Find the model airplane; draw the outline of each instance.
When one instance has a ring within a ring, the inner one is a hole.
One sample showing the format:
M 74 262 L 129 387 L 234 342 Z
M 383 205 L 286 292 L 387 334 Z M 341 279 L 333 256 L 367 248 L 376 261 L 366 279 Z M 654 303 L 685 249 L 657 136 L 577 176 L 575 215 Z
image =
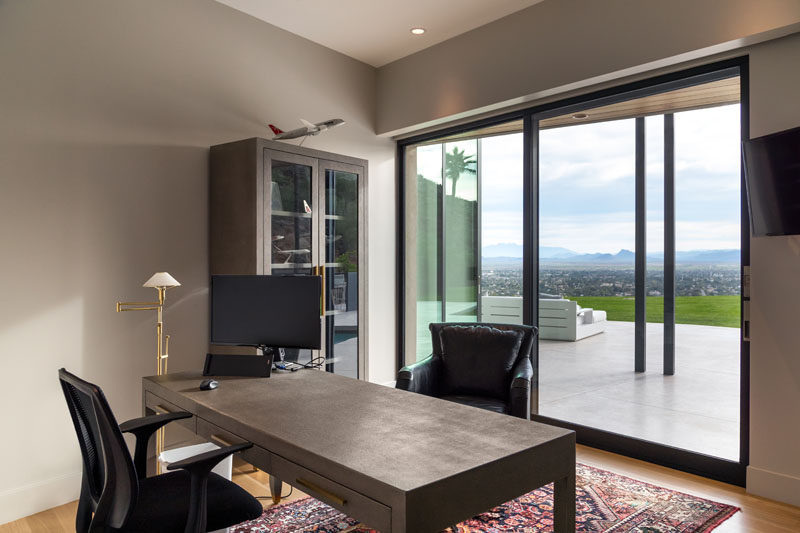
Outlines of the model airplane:
M 270 123 L 269 126 L 275 135 L 274 140 L 285 139 L 292 139 L 309 136 L 317 135 L 322 132 L 345 123 L 343 119 L 333 119 L 314 124 L 300 118 L 303 127 L 285 132 Z

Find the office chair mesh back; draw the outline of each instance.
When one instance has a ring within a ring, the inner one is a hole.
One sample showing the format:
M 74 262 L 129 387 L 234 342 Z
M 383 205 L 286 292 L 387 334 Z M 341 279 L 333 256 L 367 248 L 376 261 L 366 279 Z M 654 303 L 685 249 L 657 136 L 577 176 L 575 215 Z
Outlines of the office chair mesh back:
M 104 523 L 116 528 L 122 527 L 133 510 L 138 496 L 138 483 L 134 466 L 118 425 L 103 393 L 99 388 L 62 369 L 59 372 L 59 378 L 78 438 L 84 465 L 84 476 L 80 506 L 89 505 L 100 523 Z
M 104 467 L 99 455 L 98 445 L 94 436 L 98 434 L 95 419 L 89 413 L 93 414 L 92 401 L 90 397 L 82 393 L 68 383 L 62 382 L 65 394 L 76 429 L 83 458 L 85 471 L 91 495 L 94 500 L 99 500 L 105 474 Z

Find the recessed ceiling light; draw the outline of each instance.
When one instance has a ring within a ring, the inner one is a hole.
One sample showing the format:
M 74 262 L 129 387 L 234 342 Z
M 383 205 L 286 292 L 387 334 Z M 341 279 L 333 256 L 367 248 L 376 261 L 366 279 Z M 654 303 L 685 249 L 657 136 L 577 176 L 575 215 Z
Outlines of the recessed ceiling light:
M 415 35 L 421 35 L 425 33 L 426 32 L 425 28 L 419 27 L 414 27 L 410 29 L 410 32 Z
M 577 114 L 573 114 L 572 117 L 573 119 L 580 120 L 588 118 L 588 114 L 584 113 L 575 113 Z

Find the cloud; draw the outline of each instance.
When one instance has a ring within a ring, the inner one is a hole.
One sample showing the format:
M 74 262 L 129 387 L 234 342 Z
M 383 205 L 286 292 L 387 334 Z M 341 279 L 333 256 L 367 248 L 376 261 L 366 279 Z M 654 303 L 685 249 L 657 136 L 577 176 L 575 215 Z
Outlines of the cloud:
M 541 217 L 539 232 L 540 246 L 563 247 L 579 253 L 617 253 L 620 249 L 635 250 L 635 212 L 626 212 L 612 213 L 588 218 L 577 216 Z M 681 251 L 708 249 L 738 249 L 740 244 L 739 231 L 739 224 L 724 220 L 708 220 L 701 223 L 689 221 L 676 221 L 676 250 Z M 663 236 L 664 226 L 663 221 L 648 221 L 647 228 L 647 249 L 651 252 L 663 251 Z
M 583 124 L 540 131 L 540 241 L 543 246 L 562 246 L 578 252 L 613 252 L 634 247 L 635 159 L 635 119 L 626 119 L 594 124 Z M 677 246 L 679 250 L 726 248 L 738 248 L 740 221 L 740 180 L 739 105 L 675 113 Z M 523 163 L 524 146 L 521 133 L 481 139 L 482 215 L 482 241 L 485 245 L 522 241 Z M 663 115 L 645 118 L 648 219 L 648 249 L 656 252 L 663 248 Z M 441 144 L 417 148 L 418 171 L 433 180 L 441 180 Z M 458 196 L 474 198 L 474 178 L 461 177 Z
M 522 244 L 523 240 L 523 214 L 521 210 L 517 212 L 509 212 L 487 211 L 485 209 L 482 213 L 481 226 L 482 231 L 481 236 L 481 242 L 482 246 L 486 246 L 495 244 L 508 243 Z

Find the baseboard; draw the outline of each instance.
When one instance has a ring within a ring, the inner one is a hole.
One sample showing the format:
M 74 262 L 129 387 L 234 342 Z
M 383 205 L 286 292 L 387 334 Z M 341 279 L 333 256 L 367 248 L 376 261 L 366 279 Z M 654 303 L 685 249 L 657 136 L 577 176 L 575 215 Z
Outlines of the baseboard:
M 78 499 L 80 490 L 81 478 L 81 472 L 79 471 L 17 487 L 0 492 L 0 524 L 4 524 Z
M 748 493 L 797 506 L 800 506 L 800 478 L 749 466 L 748 465 L 746 487 Z

